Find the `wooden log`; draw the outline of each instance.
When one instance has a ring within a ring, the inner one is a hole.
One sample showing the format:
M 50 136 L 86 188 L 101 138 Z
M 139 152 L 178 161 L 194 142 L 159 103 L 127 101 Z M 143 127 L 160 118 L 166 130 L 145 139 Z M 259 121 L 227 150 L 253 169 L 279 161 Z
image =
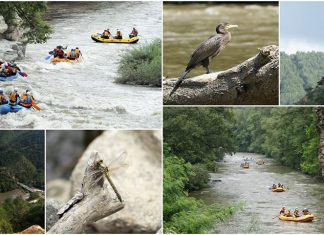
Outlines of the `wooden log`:
M 178 78 L 163 79 L 164 104 L 167 105 L 278 105 L 279 71 L 279 48 L 275 45 L 270 45 L 260 49 L 259 53 L 253 57 L 234 67 L 225 71 L 214 73 L 206 74 L 186 79 L 172 96 L 169 95 Z
M 124 203 L 121 203 L 117 198 L 111 187 L 104 184 L 103 173 L 100 171 L 98 162 L 102 159 L 99 156 L 98 152 L 94 151 L 91 155 L 86 169 L 84 175 L 81 190 L 62 208 L 57 212 L 62 216 L 48 232 L 52 234 L 72 234 L 87 233 L 87 228 L 93 223 L 101 219 L 111 215 L 124 208 Z

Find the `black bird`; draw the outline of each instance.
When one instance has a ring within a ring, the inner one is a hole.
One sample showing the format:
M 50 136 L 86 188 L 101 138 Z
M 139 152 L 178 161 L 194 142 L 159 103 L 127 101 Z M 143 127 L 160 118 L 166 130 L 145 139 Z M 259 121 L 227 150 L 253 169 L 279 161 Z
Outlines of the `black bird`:
M 186 76 L 191 70 L 197 66 L 202 65 L 207 70 L 207 74 L 210 72 L 208 67 L 211 59 L 218 55 L 220 51 L 224 49 L 226 45 L 230 42 L 231 38 L 231 33 L 227 30 L 239 26 L 235 25 L 231 25 L 227 23 L 220 23 L 216 28 L 216 35 L 210 37 L 199 45 L 192 54 L 189 62 L 184 72 L 178 80 L 170 94 L 170 96 L 177 90 Z

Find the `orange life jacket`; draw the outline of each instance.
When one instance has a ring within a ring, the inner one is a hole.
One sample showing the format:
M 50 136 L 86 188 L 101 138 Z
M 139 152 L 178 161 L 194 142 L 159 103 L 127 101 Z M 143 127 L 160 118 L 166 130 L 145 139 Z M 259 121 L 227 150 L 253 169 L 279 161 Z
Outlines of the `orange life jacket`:
M 17 101 L 17 94 L 15 91 L 11 93 L 9 98 L 11 103 L 16 103 Z
M 34 102 L 34 101 L 33 97 L 26 94 L 25 94 L 21 96 L 21 105 L 25 107 L 31 107 Z M 30 98 L 30 100 L 28 103 L 28 98 Z
M 108 37 L 109 35 L 108 31 L 104 31 L 103 36 Z

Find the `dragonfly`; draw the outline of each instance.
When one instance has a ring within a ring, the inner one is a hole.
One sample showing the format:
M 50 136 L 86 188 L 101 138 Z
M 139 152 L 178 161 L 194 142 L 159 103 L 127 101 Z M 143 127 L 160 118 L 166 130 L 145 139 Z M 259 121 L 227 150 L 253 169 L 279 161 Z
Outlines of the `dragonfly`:
M 115 193 L 117 197 L 120 202 L 123 202 L 122 198 L 111 178 L 111 173 L 121 169 L 122 168 L 127 169 L 125 168 L 129 166 L 128 165 L 125 161 L 127 155 L 126 152 L 123 152 L 116 158 L 111 161 L 108 166 L 106 166 L 102 159 L 98 161 L 98 165 L 100 169 L 108 181 L 110 185 Z M 117 164 L 114 163 L 118 162 L 117 163 Z
M 58 212 L 57 215 L 62 216 L 76 204 L 80 202 L 84 198 L 86 193 L 85 190 L 85 185 L 89 185 L 86 189 L 90 190 L 95 187 L 98 187 L 98 184 L 101 188 L 103 185 L 103 179 L 105 176 L 107 180 L 117 197 L 120 202 L 123 202 L 121 195 L 117 189 L 116 185 L 113 182 L 112 177 L 122 175 L 122 170 L 125 171 L 129 165 L 126 162 L 127 153 L 123 152 L 116 157 L 111 160 L 107 166 L 99 156 L 98 152 L 93 152 L 90 158 L 91 162 L 89 160 L 87 169 L 91 169 L 90 174 L 85 174 L 82 185 L 81 191 L 76 193 Z M 88 183 L 91 182 L 91 184 Z

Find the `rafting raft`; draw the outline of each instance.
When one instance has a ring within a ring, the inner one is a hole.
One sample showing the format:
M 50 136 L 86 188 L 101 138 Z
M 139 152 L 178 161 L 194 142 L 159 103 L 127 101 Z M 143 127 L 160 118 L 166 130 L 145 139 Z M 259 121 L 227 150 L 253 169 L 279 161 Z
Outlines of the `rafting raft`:
M 80 57 L 73 60 L 72 60 L 65 58 L 53 57 L 55 58 L 52 58 L 50 62 L 53 64 L 61 63 L 61 62 L 74 64 L 77 63 L 81 62 L 81 58 Z
M 94 41 L 104 43 L 130 43 L 128 44 L 137 43 L 139 41 L 139 37 L 137 36 L 130 38 L 116 39 L 112 38 L 106 39 L 101 37 L 101 34 L 94 34 L 92 35 L 91 36 L 91 37 Z
M 19 73 L 17 73 L 14 75 L 5 77 L 1 76 L 0 77 L 0 81 L 11 81 L 15 79 L 19 76 Z
M 27 108 L 23 106 L 19 105 L 15 105 L 3 104 L 5 105 L 0 105 L 0 114 L 3 115 L 11 112 L 15 113 L 20 111 L 23 110 L 36 110 L 33 107 Z
M 272 192 L 285 192 L 286 190 L 287 189 L 280 187 L 276 187 L 278 188 L 272 188 Z
M 288 217 L 283 215 L 279 215 L 279 219 L 285 221 L 303 222 L 310 222 L 314 219 L 314 215 L 312 214 L 308 215 L 306 215 L 298 217 Z

